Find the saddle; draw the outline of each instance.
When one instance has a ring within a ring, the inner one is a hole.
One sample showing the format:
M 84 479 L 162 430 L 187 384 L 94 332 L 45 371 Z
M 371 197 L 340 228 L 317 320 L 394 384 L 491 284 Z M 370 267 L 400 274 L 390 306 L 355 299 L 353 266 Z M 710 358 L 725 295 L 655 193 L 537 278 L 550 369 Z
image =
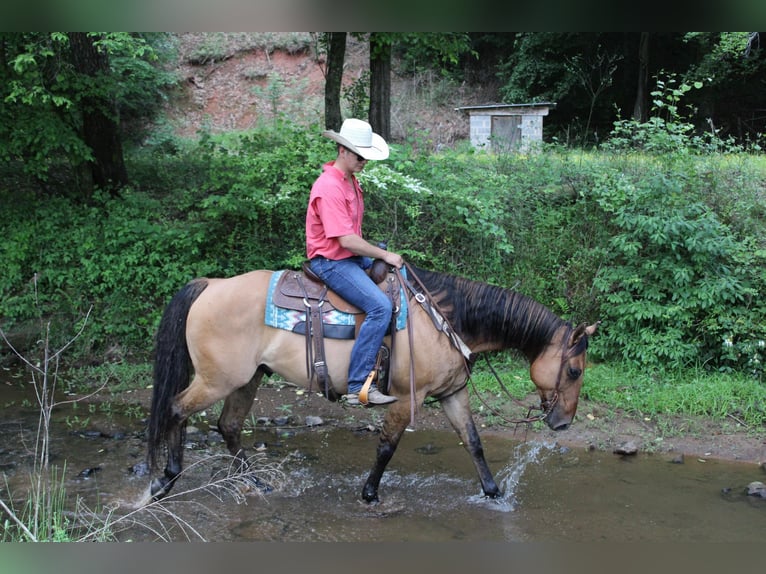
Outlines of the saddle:
M 329 290 L 323 282 L 310 268 L 307 262 L 303 262 L 301 271 L 288 271 L 283 274 L 275 290 L 273 298 L 274 304 L 282 308 L 306 311 L 305 301 L 322 301 L 323 311 L 337 310 L 341 312 L 352 314 L 361 314 L 362 310 L 346 301 L 334 292 Z
M 310 268 L 308 262 L 303 262 L 300 271 L 287 271 L 280 277 L 273 294 L 273 302 L 277 307 L 306 312 L 306 322 L 293 331 L 305 334 L 306 346 L 306 367 L 310 385 L 315 378 L 329 400 L 335 400 L 339 398 L 333 389 L 329 376 L 325 359 L 324 340 L 328 330 L 332 331 L 332 338 L 354 339 L 357 334 L 365 316 L 364 312 L 329 289 L 320 278 Z M 390 297 L 394 311 L 391 318 L 390 333 L 395 333 L 399 304 L 400 282 L 397 276 L 389 271 L 388 267 L 383 260 L 375 260 L 369 273 L 374 282 Z M 379 374 L 378 388 L 383 392 L 388 392 L 388 363 L 393 350 L 393 337 L 390 352 L 384 345 L 379 352 L 376 368 Z M 337 311 L 355 316 L 355 325 L 326 325 L 322 316 L 331 311 Z

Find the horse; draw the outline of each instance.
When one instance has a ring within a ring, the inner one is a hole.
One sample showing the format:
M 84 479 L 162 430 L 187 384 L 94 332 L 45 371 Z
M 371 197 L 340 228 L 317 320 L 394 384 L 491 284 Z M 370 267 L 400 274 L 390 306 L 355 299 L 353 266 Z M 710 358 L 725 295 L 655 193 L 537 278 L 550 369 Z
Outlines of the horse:
M 406 268 L 429 297 L 415 289 L 407 292 L 408 329 L 392 330 L 384 341 L 395 346 L 390 359 L 388 392 L 399 399 L 386 407 L 374 463 L 360 495 L 368 503 L 378 503 L 381 478 L 414 414 L 427 398 L 439 401 L 446 416 L 473 460 L 485 497 L 496 498 L 502 494 L 485 459 L 483 448 L 471 411 L 468 385 L 471 367 L 478 353 L 515 348 L 528 359 L 530 375 L 540 399 L 541 418 L 553 430 L 565 430 L 575 417 L 585 369 L 588 339 L 595 334 L 598 323 L 573 325 L 528 296 L 504 288 L 448 274 L 417 268 L 408 264 Z M 160 451 L 168 451 L 164 474 L 150 481 L 150 498 L 157 501 L 169 493 L 182 469 L 183 444 L 187 419 L 223 399 L 224 403 L 217 425 L 230 453 L 247 465 L 240 434 L 263 377 L 276 373 L 290 382 L 310 389 L 312 378 L 301 358 L 309 353 L 304 336 L 266 324 L 267 291 L 276 271 L 257 270 L 226 278 L 196 278 L 177 291 L 165 309 L 156 335 L 153 391 L 147 436 L 147 461 L 152 472 L 158 471 Z M 325 339 L 328 398 L 335 399 L 345 393 L 352 340 Z M 443 315 L 442 329 L 433 317 Z

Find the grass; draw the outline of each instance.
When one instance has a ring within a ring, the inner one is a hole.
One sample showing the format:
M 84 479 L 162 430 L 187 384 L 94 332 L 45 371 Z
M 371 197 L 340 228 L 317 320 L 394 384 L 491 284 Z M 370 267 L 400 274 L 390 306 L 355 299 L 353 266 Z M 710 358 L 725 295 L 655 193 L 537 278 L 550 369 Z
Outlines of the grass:
M 660 373 L 647 371 L 634 366 L 616 363 L 588 365 L 581 394 L 582 398 L 614 408 L 620 408 L 629 413 L 642 416 L 675 415 L 701 416 L 722 421 L 730 418 L 750 429 L 766 427 L 766 384 L 743 373 L 724 373 L 710 372 L 697 368 L 692 368 L 681 371 Z M 522 398 L 535 389 L 529 378 L 528 367 L 525 361 L 511 356 L 498 355 L 490 360 L 511 395 Z M 484 361 L 479 359 L 472 377 L 477 390 L 482 394 L 505 401 L 499 385 Z
M 587 397 L 592 400 L 612 405 L 620 405 L 630 412 L 654 415 L 667 414 L 702 416 L 720 420 L 731 418 L 749 427 L 766 426 L 766 386 L 758 380 L 743 373 L 716 373 L 694 368 L 676 372 L 654 373 L 644 372 L 635 367 L 618 365 L 596 365 L 587 372 Z

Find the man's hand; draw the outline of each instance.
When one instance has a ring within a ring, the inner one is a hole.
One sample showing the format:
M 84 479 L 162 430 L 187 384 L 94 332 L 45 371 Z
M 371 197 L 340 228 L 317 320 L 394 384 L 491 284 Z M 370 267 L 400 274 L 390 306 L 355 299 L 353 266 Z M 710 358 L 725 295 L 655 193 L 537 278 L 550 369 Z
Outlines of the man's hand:
M 404 264 L 404 260 L 399 254 L 388 251 L 385 251 L 385 256 L 381 258 L 388 264 L 398 269 L 402 268 Z

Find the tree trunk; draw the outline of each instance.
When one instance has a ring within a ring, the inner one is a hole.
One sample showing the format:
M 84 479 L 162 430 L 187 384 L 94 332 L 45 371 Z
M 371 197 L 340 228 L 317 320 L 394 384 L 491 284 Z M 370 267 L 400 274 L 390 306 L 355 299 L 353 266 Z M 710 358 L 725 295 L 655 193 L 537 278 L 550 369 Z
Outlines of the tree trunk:
M 325 80 L 325 128 L 332 130 L 339 131 L 342 121 L 341 108 L 340 104 L 344 61 L 345 61 L 346 40 L 347 32 L 330 32 L 328 36 L 327 72 Z
M 99 78 L 109 74 L 109 62 L 106 54 L 98 50 L 94 43 L 94 39 L 86 33 L 67 33 L 70 41 L 72 63 L 76 72 L 82 75 L 90 88 L 80 102 L 83 141 L 92 151 L 94 158 L 90 165 L 94 186 L 107 190 L 114 196 L 118 195 L 118 190 L 127 183 L 128 178 L 123 155 L 116 104 L 111 95 L 99 93 Z
M 391 81 L 391 44 L 389 40 L 378 37 L 376 33 L 370 33 L 370 98 L 369 121 L 374 131 L 382 136 L 386 140 L 390 139 L 390 103 Z
M 648 99 L 647 95 L 649 55 L 649 43 L 650 33 L 641 31 L 639 45 L 638 80 L 637 90 L 633 113 L 633 119 L 641 123 L 648 121 Z

